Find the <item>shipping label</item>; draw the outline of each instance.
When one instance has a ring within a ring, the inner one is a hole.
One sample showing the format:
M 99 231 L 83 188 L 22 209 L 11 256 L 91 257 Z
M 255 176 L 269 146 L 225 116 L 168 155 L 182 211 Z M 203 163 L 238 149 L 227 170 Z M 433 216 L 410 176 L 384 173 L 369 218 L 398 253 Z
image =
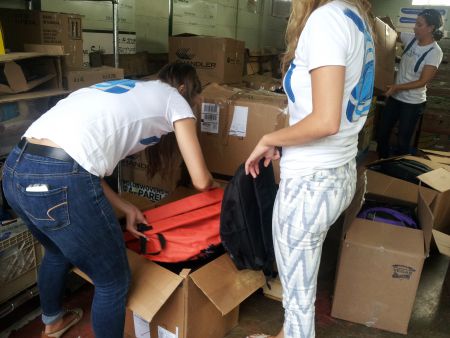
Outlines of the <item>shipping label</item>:
M 220 109 L 219 105 L 215 104 L 207 103 L 202 103 L 201 118 L 201 132 L 205 132 L 218 134 L 219 130 L 219 123 Z
M 246 136 L 246 132 L 248 115 L 248 107 L 242 106 L 235 106 L 234 109 L 233 117 L 232 122 L 230 128 L 229 135 L 234 136 L 240 137 L 244 137 Z

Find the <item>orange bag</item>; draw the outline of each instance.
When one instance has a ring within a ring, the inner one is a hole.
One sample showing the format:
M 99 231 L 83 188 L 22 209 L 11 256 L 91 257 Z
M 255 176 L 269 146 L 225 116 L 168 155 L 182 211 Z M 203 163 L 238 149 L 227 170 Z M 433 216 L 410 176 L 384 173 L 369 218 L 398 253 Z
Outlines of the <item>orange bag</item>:
M 200 257 L 213 247 L 219 246 L 221 242 L 219 233 L 221 204 L 223 196 L 223 189 L 215 189 L 193 195 L 168 204 L 143 212 L 149 224 L 146 230 L 145 225 L 139 225 L 138 229 L 144 233 L 147 238 L 136 239 L 130 233 L 126 232 L 125 237 L 126 244 L 129 249 L 142 254 L 147 258 L 154 261 L 175 263 L 195 259 Z

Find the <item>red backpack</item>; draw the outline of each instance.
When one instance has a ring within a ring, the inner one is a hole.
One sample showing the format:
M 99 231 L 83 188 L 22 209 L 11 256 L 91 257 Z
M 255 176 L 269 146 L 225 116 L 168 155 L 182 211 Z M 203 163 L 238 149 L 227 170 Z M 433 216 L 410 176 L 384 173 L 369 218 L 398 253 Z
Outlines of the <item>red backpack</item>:
M 154 261 L 176 263 L 198 258 L 212 247 L 219 246 L 221 242 L 219 233 L 221 204 L 223 196 L 223 189 L 215 189 L 199 193 L 159 207 L 145 211 L 144 215 L 148 222 L 149 226 L 142 224 L 138 226 L 138 230 L 144 233 L 147 238 L 142 238 L 137 239 L 127 232 L 124 234 L 127 247 L 136 252 L 143 254 L 146 258 Z

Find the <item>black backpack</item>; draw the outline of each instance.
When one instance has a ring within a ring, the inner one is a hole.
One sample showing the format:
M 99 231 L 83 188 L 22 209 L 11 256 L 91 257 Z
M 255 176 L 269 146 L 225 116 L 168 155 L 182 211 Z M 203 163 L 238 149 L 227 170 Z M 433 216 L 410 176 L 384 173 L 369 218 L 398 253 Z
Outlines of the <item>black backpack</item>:
M 238 169 L 226 188 L 223 196 L 220 223 L 220 236 L 223 245 L 238 269 L 262 270 L 267 277 L 273 277 L 275 259 L 272 232 L 272 213 L 277 190 L 272 164 L 265 168 L 262 160 L 259 164 L 260 170 L 259 176 L 254 180 L 251 175 L 246 175 L 243 163 Z

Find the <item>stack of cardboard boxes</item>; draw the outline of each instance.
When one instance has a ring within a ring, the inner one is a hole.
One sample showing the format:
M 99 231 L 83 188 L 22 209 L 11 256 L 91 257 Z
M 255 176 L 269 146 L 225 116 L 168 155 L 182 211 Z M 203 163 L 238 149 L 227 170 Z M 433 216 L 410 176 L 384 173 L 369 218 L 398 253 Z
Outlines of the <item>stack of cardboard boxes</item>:
M 3 27 L 5 42 L 5 47 L 12 52 L 37 52 L 51 49 L 55 53 L 62 54 L 63 81 L 65 89 L 71 91 L 97 83 L 110 80 L 123 78 L 123 70 L 110 67 L 101 67 L 89 69 L 82 69 L 83 62 L 82 17 L 76 14 L 71 14 L 29 10 L 9 9 L 3 9 L 0 13 L 0 21 Z M 56 46 L 60 47 L 58 52 Z

